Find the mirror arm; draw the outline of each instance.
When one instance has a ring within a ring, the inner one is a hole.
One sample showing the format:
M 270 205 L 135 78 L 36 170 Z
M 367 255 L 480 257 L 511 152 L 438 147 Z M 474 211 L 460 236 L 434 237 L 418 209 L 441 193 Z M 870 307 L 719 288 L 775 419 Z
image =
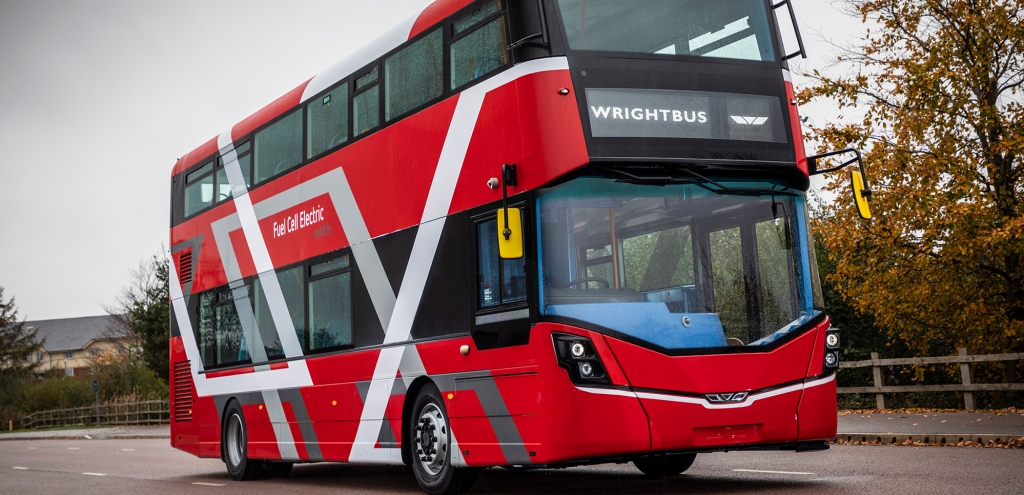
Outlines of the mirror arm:
M 509 186 L 516 187 L 516 165 L 512 164 L 506 164 L 502 166 L 502 187 L 504 219 L 504 225 L 505 227 L 502 233 L 506 241 L 510 240 L 512 232 L 509 228 L 508 203 L 508 198 L 507 189 Z
M 818 175 L 841 170 L 856 163 L 860 169 L 864 182 L 865 189 L 863 193 L 866 199 L 870 200 L 872 194 L 861 153 L 859 150 L 852 148 L 842 150 L 829 152 L 812 156 L 806 158 L 809 166 L 809 176 Z M 818 160 L 847 153 L 852 153 L 856 156 L 850 160 L 845 162 L 838 166 L 826 169 L 818 169 L 817 164 Z

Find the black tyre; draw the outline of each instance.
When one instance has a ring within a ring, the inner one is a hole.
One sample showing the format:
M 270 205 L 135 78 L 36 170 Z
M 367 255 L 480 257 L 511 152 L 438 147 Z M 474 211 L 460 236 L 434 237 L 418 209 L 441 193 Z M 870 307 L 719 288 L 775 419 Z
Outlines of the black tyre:
M 408 435 L 412 470 L 419 484 L 424 491 L 432 495 L 445 495 L 469 492 L 480 470 L 476 469 L 454 467 L 451 462 L 451 439 L 450 422 L 439 391 L 434 384 L 426 384 L 418 393 L 406 425 Z
M 222 440 L 223 458 L 229 473 L 235 481 L 245 481 L 265 478 L 267 474 L 267 469 L 264 461 L 247 459 L 247 431 L 243 412 L 237 401 L 231 401 L 225 410 L 222 428 Z
M 656 455 L 646 457 L 634 460 L 633 463 L 640 471 L 649 476 L 671 476 L 680 474 L 691 467 L 696 457 L 695 452 L 694 454 Z

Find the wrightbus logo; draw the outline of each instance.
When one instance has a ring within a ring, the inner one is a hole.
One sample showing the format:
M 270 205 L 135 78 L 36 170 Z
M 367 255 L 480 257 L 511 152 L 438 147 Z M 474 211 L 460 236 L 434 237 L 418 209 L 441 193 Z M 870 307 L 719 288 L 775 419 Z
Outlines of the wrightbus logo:
M 591 110 L 595 118 L 621 120 L 652 121 L 658 122 L 695 123 L 703 124 L 708 122 L 707 111 L 687 111 L 683 110 L 617 107 L 591 106 Z
M 741 403 L 745 401 L 748 396 L 748 392 L 739 392 L 737 393 L 732 393 L 710 394 L 705 395 L 706 400 L 712 404 L 735 403 Z
M 758 117 L 736 116 L 731 116 L 731 119 L 737 124 L 743 125 L 760 126 L 764 124 L 768 121 L 768 117 Z

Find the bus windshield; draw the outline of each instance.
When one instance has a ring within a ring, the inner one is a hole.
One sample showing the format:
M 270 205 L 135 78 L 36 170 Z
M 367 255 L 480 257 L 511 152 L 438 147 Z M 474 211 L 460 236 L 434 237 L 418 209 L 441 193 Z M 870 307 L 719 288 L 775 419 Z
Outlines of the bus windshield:
M 684 55 L 760 61 L 772 61 L 776 59 L 772 42 L 766 3 L 762 0 L 718 0 L 711 2 L 700 0 L 557 0 L 570 48 L 574 50 L 586 50 L 671 55 Z
M 581 178 L 544 191 L 538 197 L 543 315 L 588 323 L 669 349 L 688 349 L 767 345 L 809 322 L 821 312 L 822 306 L 815 260 L 807 228 L 806 205 L 803 194 L 773 183 L 741 183 L 735 187 L 779 190 L 778 195 L 732 195 L 707 184 L 680 184 L 661 186 L 627 184 L 604 178 Z

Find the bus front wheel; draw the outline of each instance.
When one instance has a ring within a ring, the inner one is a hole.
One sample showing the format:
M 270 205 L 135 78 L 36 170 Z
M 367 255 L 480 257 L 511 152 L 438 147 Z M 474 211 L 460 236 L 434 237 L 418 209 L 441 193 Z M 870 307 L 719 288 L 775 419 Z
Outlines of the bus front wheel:
M 450 429 L 450 422 L 440 393 L 436 386 L 431 383 L 425 385 L 420 389 L 407 422 L 410 456 L 413 472 L 419 484 L 424 491 L 432 495 L 447 495 L 467 492 L 473 484 L 478 473 L 477 469 L 456 467 L 451 464 L 452 455 L 451 451 L 453 435 Z
M 671 476 L 680 474 L 690 468 L 695 460 L 696 454 L 659 455 L 648 456 L 643 458 L 634 460 L 633 463 L 640 471 L 649 476 Z

